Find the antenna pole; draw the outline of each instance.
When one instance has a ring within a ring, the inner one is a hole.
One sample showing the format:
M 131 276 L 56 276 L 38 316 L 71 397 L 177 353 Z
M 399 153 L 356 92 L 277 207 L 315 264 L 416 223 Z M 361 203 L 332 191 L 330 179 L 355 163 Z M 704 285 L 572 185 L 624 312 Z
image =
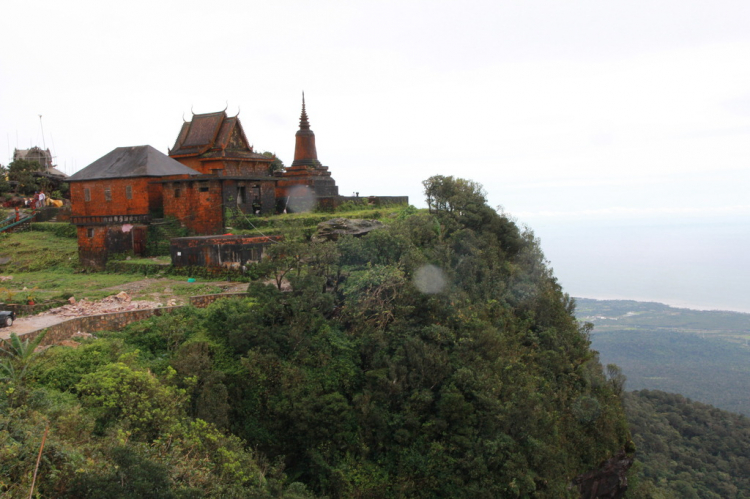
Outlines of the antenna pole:
M 42 119 L 42 115 L 39 115 L 40 121 L 40 126 L 42 134 L 43 146 L 45 150 L 47 149 L 46 146 L 44 134 Z

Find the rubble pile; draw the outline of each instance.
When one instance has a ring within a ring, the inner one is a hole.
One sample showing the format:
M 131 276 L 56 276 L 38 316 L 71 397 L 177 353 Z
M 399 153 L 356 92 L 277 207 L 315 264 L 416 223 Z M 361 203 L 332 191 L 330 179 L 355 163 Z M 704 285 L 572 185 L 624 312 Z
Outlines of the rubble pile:
M 90 301 L 85 298 L 77 301 L 72 296 L 69 300 L 69 304 L 48 310 L 40 315 L 53 315 L 61 317 L 80 317 L 133 310 L 163 307 L 162 303 L 153 301 L 143 300 L 139 300 L 133 301 L 127 293 L 123 291 L 115 295 L 109 296 L 97 301 Z

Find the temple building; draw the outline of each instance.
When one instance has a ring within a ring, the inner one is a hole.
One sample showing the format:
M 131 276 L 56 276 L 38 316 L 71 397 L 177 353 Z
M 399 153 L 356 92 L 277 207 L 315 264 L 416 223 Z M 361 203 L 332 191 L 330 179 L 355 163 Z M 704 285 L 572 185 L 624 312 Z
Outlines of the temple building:
M 141 255 L 145 250 L 146 228 L 154 218 L 172 217 L 196 236 L 213 236 L 225 233 L 227 211 L 234 211 L 245 214 L 264 215 L 310 210 L 316 207 L 334 208 L 344 201 L 354 199 L 339 196 L 337 186 L 328 169 L 318 159 L 314 133 L 310 127 L 303 94 L 299 129 L 296 133 L 294 159 L 290 167 L 278 171 L 271 168 L 275 158 L 256 152 L 246 136 L 238 116 L 229 117 L 224 111 L 193 115 L 190 121 L 183 122 L 174 145 L 166 155 L 149 146 L 119 147 L 70 177 L 72 210 L 70 221 L 78 227 L 79 257 L 84 266 L 102 268 L 110 253 L 132 252 Z M 385 202 L 408 203 L 408 197 L 378 198 Z M 372 202 L 373 198 L 365 199 L 356 198 L 357 202 Z M 233 251 L 238 254 L 251 254 L 245 250 Z M 237 243 L 223 240 L 222 244 Z M 252 254 L 259 254 L 256 247 Z M 186 241 L 188 247 L 194 242 Z

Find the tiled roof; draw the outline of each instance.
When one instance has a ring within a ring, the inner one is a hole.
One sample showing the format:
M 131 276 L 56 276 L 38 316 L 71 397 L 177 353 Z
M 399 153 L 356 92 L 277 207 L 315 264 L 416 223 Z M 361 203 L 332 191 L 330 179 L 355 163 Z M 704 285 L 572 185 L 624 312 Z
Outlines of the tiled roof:
M 68 181 L 77 181 L 113 178 L 144 177 L 156 177 L 176 175 L 200 175 L 198 172 L 182 164 L 157 150 L 150 145 L 143 146 L 118 147 L 68 178 Z
M 253 152 L 240 150 L 231 150 L 227 149 L 227 150 L 210 151 L 200 156 L 203 158 L 215 158 L 238 159 L 248 159 L 258 161 L 273 162 L 273 159 L 261 154 Z
M 223 112 L 194 115 L 191 121 L 183 124 L 173 148 L 168 152 L 171 157 L 214 155 L 218 157 L 235 156 L 238 151 L 243 153 L 242 157 L 251 157 L 246 154 L 255 154 L 248 142 L 238 117 L 229 117 Z M 216 151 L 233 150 L 232 154 L 216 154 Z

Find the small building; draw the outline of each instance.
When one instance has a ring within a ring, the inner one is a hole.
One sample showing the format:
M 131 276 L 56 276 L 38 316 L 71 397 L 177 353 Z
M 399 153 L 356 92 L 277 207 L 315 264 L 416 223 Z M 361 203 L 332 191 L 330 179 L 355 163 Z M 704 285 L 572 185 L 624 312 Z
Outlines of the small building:
M 227 235 L 181 237 L 170 239 L 170 251 L 172 263 L 175 267 L 188 267 L 193 266 L 220 269 L 229 269 L 238 270 L 249 263 L 261 260 L 267 247 L 280 241 L 283 236 L 249 236 Z
M 35 146 L 28 149 L 14 149 L 13 157 L 13 161 L 20 160 L 35 162 L 39 163 L 43 168 L 39 172 L 34 172 L 34 176 L 46 178 L 46 185 L 53 190 L 59 189 L 61 183 L 67 181 L 68 175 L 56 168 L 56 165 L 53 164 L 53 158 L 49 149 L 45 149 Z
M 79 259 L 85 267 L 103 268 L 110 253 L 131 252 L 142 255 L 145 251 L 146 227 L 154 215 L 160 216 L 163 204 L 163 181 L 196 178 L 200 173 L 174 160 L 149 145 L 129 147 L 119 147 L 95 161 L 69 178 L 71 199 L 71 223 L 77 226 Z

